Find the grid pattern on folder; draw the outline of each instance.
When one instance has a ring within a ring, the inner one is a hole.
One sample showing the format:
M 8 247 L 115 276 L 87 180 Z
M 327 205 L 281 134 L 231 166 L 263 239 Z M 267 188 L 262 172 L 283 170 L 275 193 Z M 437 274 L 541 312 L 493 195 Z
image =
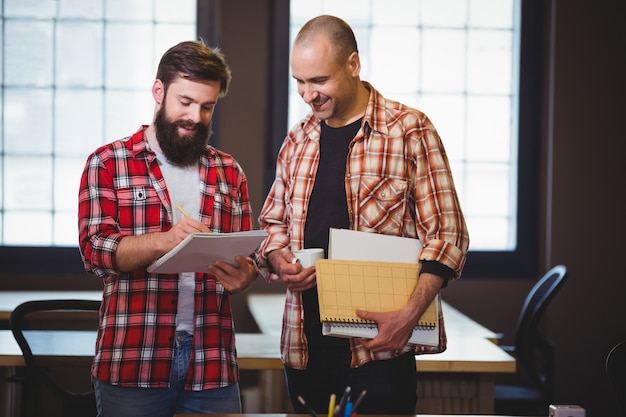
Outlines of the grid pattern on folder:
M 356 315 L 355 310 L 360 309 L 379 312 L 398 310 L 406 304 L 416 285 L 420 268 L 420 264 L 379 262 L 340 260 L 317 260 L 316 269 L 321 321 L 332 322 L 357 323 L 366 323 Z M 426 327 L 434 327 L 438 323 L 435 303 L 432 303 L 422 317 L 418 325 Z

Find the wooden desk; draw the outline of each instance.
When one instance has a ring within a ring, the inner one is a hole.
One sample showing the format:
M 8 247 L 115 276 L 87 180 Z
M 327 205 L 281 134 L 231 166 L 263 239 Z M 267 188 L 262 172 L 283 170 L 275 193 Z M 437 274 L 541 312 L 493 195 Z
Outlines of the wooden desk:
M 493 413 L 493 395 L 496 373 L 515 373 L 515 360 L 488 340 L 493 333 L 449 306 L 443 305 L 448 333 L 448 348 L 446 352 L 434 355 L 416 355 L 416 366 L 418 370 L 418 413 L 453 413 L 486 414 Z M 283 366 L 280 360 L 279 343 L 284 294 L 261 295 L 249 295 L 250 308 L 260 327 L 267 332 L 255 334 L 236 333 L 239 366 L 243 370 L 260 371 L 260 412 L 278 412 L 289 410 L 284 379 Z M 38 341 L 33 341 L 34 353 L 45 352 L 51 364 L 61 364 L 73 366 L 89 366 L 93 357 L 96 331 L 50 332 L 37 332 Z M 15 367 L 24 366 L 23 357 L 10 331 L 0 330 L 0 367 Z M 101 292 L 41 292 L 43 298 L 68 298 L 101 297 Z M 13 299 L 3 292 L 0 298 L 0 312 L 10 305 L 17 305 L 23 301 L 15 291 Z
M 445 352 L 438 354 L 416 355 L 416 366 L 418 370 L 418 413 L 462 413 L 485 414 L 493 413 L 495 376 L 500 373 L 514 373 L 516 368 L 515 359 L 491 342 L 496 339 L 496 334 L 473 320 L 444 302 L 442 306 L 448 338 L 448 346 Z M 248 299 L 248 306 L 262 332 L 279 338 L 282 325 L 282 316 L 284 305 L 284 294 L 249 294 Z M 263 382 L 269 386 L 264 387 L 264 391 L 272 391 L 278 400 L 267 404 L 265 411 L 280 410 L 280 398 L 286 398 L 286 394 L 277 395 L 284 385 L 284 374 L 265 372 Z M 249 344 L 239 338 L 237 345 L 241 355 L 241 350 Z

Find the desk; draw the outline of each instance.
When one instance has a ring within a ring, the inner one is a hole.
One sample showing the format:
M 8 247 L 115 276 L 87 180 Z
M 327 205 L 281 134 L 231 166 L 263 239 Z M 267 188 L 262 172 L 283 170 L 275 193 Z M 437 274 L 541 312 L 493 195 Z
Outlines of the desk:
M 418 413 L 465 413 L 484 414 L 493 413 L 495 376 L 500 373 L 514 373 L 516 369 L 515 359 L 503 351 L 491 341 L 496 340 L 496 334 L 455 309 L 444 301 L 442 306 L 448 338 L 448 346 L 445 352 L 438 354 L 416 355 L 416 366 L 418 370 Z M 282 316 L 284 305 L 284 294 L 249 294 L 248 299 L 248 306 L 262 332 L 279 338 L 282 325 Z M 266 383 L 274 385 L 264 389 L 273 391 L 275 396 L 284 382 L 284 375 L 276 373 L 272 376 L 265 372 Z M 238 347 L 241 356 L 248 343 L 242 340 L 238 334 Z M 269 405 L 269 412 L 280 407 L 277 403 Z
M 308 414 L 290 414 L 292 413 L 282 414 L 277 413 L 275 414 L 262 414 L 247 413 L 243 414 L 175 414 L 174 417 L 206 417 L 210 416 L 215 417 L 312 417 Z M 461 414 L 447 415 L 420 414 L 418 415 L 397 415 L 394 417 L 476 417 L 476 415 Z M 484 415 L 481 417 L 510 417 L 512 416 L 494 415 Z M 368 415 L 358 415 L 361 417 L 368 417 Z
M 448 338 L 448 350 L 442 354 L 416 356 L 416 366 L 418 370 L 418 413 L 447 413 L 492 414 L 495 374 L 515 372 L 515 360 L 489 341 L 491 332 L 448 305 L 444 305 Z M 239 366 L 243 370 L 261 371 L 261 399 L 260 404 L 262 412 L 284 412 L 287 397 L 282 364 L 280 360 L 279 344 L 284 294 L 261 295 L 252 294 L 247 297 L 251 311 L 263 332 L 252 334 L 236 333 Z M 73 366 L 89 366 L 94 355 L 95 331 L 80 331 L 46 332 L 36 332 L 40 341 L 34 341 L 34 353 L 45 353 L 51 364 L 63 364 Z M 0 367 L 17 367 L 24 366 L 22 354 L 10 331 L 0 329 Z M 101 297 L 101 292 L 41 292 L 47 298 L 66 298 Z M 23 301 L 15 291 L 13 299 L 2 292 L 0 299 L 0 311 L 6 310 L 8 305 L 17 305 Z

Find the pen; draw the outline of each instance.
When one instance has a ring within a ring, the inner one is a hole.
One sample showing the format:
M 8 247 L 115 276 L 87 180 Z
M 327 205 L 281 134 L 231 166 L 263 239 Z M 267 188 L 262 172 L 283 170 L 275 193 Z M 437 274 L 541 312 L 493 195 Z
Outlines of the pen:
M 363 389 L 354 404 L 352 408 L 352 413 L 355 414 L 358 406 L 359 406 L 367 392 L 367 390 L 365 389 Z
M 349 399 L 351 388 L 350 386 L 347 386 L 343 394 L 339 404 L 339 411 L 340 409 L 339 417 L 343 417 L 341 415 L 341 410 L 342 410 L 344 405 Z
M 333 392 L 330 397 L 328 409 L 328 417 L 332 417 L 334 416 L 334 412 L 336 399 L 336 396 Z
M 317 417 L 317 413 L 310 407 L 308 406 L 302 396 L 298 395 L 298 397 L 297 397 L 300 403 L 308 409 L 310 413 L 313 417 Z
M 353 408 L 353 406 L 352 402 L 348 401 L 345 406 L 344 414 L 343 417 L 351 417 Z
M 190 215 L 178 204 L 176 204 L 175 207 L 186 217 L 190 217 Z

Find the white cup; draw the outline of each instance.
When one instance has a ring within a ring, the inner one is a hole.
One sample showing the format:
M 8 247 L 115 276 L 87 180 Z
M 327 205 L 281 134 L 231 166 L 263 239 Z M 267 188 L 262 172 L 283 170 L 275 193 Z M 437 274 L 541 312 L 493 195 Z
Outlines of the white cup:
M 298 250 L 293 252 L 294 255 L 298 260 L 301 264 L 303 268 L 308 268 L 306 267 L 314 266 L 317 259 L 324 259 L 324 250 L 320 248 L 309 248 L 307 249 Z

